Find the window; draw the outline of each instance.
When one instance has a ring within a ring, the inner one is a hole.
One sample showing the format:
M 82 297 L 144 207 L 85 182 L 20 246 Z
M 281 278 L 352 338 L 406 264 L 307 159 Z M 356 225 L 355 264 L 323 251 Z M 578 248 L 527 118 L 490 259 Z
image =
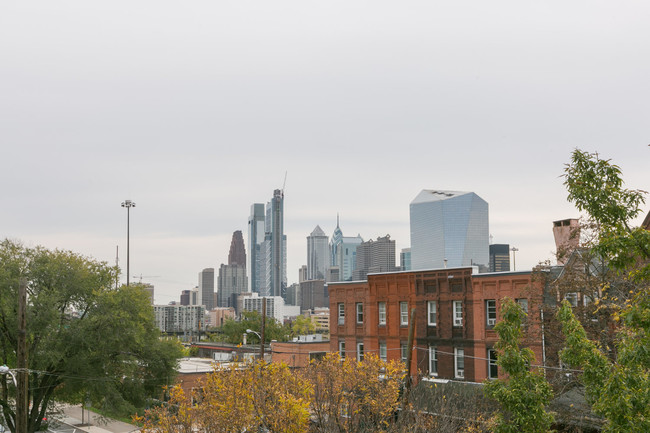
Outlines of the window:
M 463 326 L 463 320 L 462 301 L 453 301 L 453 326 L 454 326 L 458 327 Z
M 339 355 L 341 359 L 344 359 L 346 355 L 345 350 L 345 341 L 341 341 L 343 340 L 339 341 Z
M 497 379 L 498 377 L 497 354 L 496 350 L 492 349 L 487 349 L 488 367 L 488 379 Z
M 364 343 L 362 342 L 358 342 L 357 345 L 357 361 L 363 361 L 364 355 Z
M 408 354 L 408 350 L 407 349 L 408 347 L 406 343 L 401 343 L 400 348 L 401 360 L 406 363 Z
M 455 377 L 462 379 L 464 378 L 464 348 L 454 348 L 454 359 L 455 373 Z
M 403 326 L 408 326 L 408 303 L 406 302 L 400 302 L 400 325 Z
M 378 317 L 379 325 L 386 325 L 386 303 L 384 302 L 379 302 L 378 305 Z
M 496 300 L 486 300 L 486 323 L 487 327 L 492 327 L 496 324 L 497 316 Z
M 517 298 L 516 301 L 517 304 L 521 307 L 524 312 L 528 313 L 528 299 L 526 298 Z
M 344 325 L 345 321 L 345 308 L 344 303 L 338 303 L 338 324 L 340 325 Z
M 383 341 L 379 343 L 379 356 L 381 360 L 386 361 L 387 359 L 387 349 L 386 342 L 383 342 Z
M 356 320 L 357 324 L 363 324 L 363 303 L 356 303 Z
M 438 374 L 437 348 L 433 346 L 429 346 L 429 374 L 433 376 L 437 376 Z
M 428 311 L 428 325 L 431 326 L 436 326 L 437 322 L 437 306 L 436 301 L 428 301 L 427 305 Z
M 572 307 L 577 307 L 578 303 L 578 294 L 575 292 L 570 292 L 572 293 L 568 293 L 565 295 L 565 299 L 569 302 Z

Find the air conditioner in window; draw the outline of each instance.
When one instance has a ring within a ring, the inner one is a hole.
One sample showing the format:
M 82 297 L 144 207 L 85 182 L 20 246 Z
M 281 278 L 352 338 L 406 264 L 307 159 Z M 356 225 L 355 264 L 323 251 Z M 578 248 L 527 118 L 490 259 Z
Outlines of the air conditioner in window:
M 458 369 L 456 374 L 457 378 L 464 378 L 464 370 L 462 369 Z
M 494 326 L 496 323 L 496 319 L 492 318 L 488 318 L 490 319 L 487 319 L 487 325 L 490 326 Z

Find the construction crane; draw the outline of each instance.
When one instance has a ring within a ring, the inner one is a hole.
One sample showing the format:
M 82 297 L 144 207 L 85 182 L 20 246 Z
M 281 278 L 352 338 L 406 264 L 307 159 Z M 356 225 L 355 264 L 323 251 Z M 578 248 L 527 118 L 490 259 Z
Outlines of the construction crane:
M 136 275 L 136 278 L 139 278 L 139 283 L 142 284 L 143 277 L 144 278 L 160 278 L 160 276 L 150 276 L 141 274 L 139 275 L 140 276 Z

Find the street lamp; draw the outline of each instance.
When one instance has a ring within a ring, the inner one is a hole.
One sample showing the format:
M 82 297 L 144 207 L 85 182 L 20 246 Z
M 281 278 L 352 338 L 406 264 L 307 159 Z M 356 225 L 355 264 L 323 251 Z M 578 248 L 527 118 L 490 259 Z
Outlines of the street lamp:
M 11 370 L 6 365 L 2 365 L 1 367 L 0 365 L 0 374 L 9 374 L 12 378 L 15 386 L 17 387 L 17 384 L 15 376 Z
M 264 360 L 264 341 L 262 335 L 256 331 L 250 329 L 246 329 L 246 333 L 252 333 L 256 335 L 257 335 L 260 340 L 260 359 L 263 360 Z
M 130 208 L 136 206 L 136 204 L 130 200 L 125 200 L 120 206 L 127 208 L 127 274 L 126 285 L 129 286 L 130 268 L 130 256 L 129 258 L 130 252 Z
M 511 249 L 511 250 L 513 254 L 513 271 L 516 271 L 516 252 L 520 250 L 519 249 L 513 246 Z

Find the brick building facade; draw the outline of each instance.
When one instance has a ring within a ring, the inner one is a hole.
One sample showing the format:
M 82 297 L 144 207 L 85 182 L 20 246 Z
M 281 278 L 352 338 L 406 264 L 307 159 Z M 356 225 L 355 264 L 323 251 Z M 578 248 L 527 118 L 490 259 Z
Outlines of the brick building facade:
M 473 275 L 471 267 L 386 273 L 368 275 L 368 281 L 332 283 L 328 285 L 330 297 L 330 350 L 360 359 L 367 353 L 373 353 L 384 359 L 406 359 L 410 310 L 415 307 L 415 336 L 411 368 L 412 373 L 443 378 L 478 382 L 497 375 L 496 352 L 492 349 L 498 338 L 493 328 L 499 318 L 500 301 L 505 297 L 513 298 L 529 311 L 526 328 L 526 345 L 532 349 L 539 364 L 542 359 L 542 341 L 539 322 L 543 291 L 541 283 L 533 281 L 531 271 Z

